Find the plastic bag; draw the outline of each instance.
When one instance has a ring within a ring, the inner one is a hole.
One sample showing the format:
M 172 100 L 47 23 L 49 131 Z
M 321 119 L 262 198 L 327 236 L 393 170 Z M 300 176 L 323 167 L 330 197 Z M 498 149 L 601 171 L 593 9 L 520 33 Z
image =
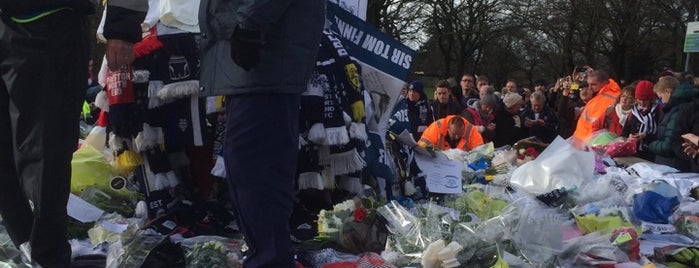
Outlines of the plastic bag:
M 494 146 L 492 142 L 489 142 L 478 146 L 467 153 L 466 159 L 467 163 L 472 163 L 484 158 L 489 160 L 494 158 Z
M 339 243 L 345 249 L 352 253 L 357 254 L 367 252 L 372 252 L 379 253 L 385 249 L 386 242 L 388 234 L 384 221 L 381 217 L 373 217 L 373 219 L 368 219 L 358 222 L 351 218 L 345 219 L 342 225 Z
M 88 145 L 93 147 L 100 152 L 104 151 L 106 145 L 107 137 L 106 127 L 98 126 L 94 126 L 91 130 L 85 139 L 83 146 Z
M 20 251 L 15 247 L 4 226 L 0 224 L 0 268 L 11 267 L 11 268 L 18 267 L 31 267 L 30 265 L 22 264 L 22 260 Z
M 617 135 L 607 130 L 600 130 L 593 133 L 593 135 L 588 138 L 587 143 L 591 147 L 608 145 L 609 144 L 616 139 L 617 139 Z
M 400 263 L 414 263 L 419 262 L 422 252 L 429 244 L 438 239 L 433 239 L 424 227 L 427 218 L 414 215 L 404 207 L 400 205 L 397 201 L 391 201 L 390 203 L 377 209 L 377 212 L 386 219 L 386 226 L 391 234 L 386 250 L 398 252 L 403 257 L 407 257 Z
M 108 268 L 133 267 L 141 267 L 149 254 L 154 249 L 168 237 L 153 232 L 146 231 L 144 232 L 140 232 L 132 236 L 123 235 L 120 241 L 110 245 L 108 252 L 106 266 Z
M 608 144 L 606 148 L 605 154 L 611 157 L 615 157 L 632 156 L 636 154 L 637 150 L 636 139 L 626 139 L 620 138 Z
M 633 203 L 633 215 L 637 218 L 645 222 L 665 224 L 669 223 L 669 218 L 680 203 L 681 196 L 678 190 L 670 185 L 663 181 L 655 181 L 646 187 L 645 191 L 634 196 Z
M 242 263 L 242 250 L 243 244 L 242 240 L 238 240 L 216 236 L 199 236 L 188 238 L 178 242 L 186 252 L 185 256 L 188 268 L 232 267 L 239 267 Z
M 549 267 L 569 267 L 590 266 L 606 264 L 614 264 L 618 262 L 625 262 L 630 259 L 614 245 L 610 241 L 611 235 L 596 232 L 580 237 L 574 238 L 566 241 L 563 252 L 557 257 L 557 262 L 546 266 Z
M 536 201 L 530 198 L 523 198 L 513 204 L 519 209 L 517 224 L 515 228 L 511 231 L 512 239 L 516 246 L 524 257 L 526 257 L 529 262 L 538 267 L 547 267 L 546 263 L 563 251 L 563 243 L 562 245 L 563 231 L 562 226 L 566 226 L 570 221 L 567 215 L 563 214 L 561 210 L 544 207 Z
M 79 196 L 86 187 L 91 186 L 106 192 L 111 193 L 120 194 L 126 190 L 126 181 L 123 177 L 119 176 L 102 153 L 92 146 L 84 146 L 73 153 L 73 158 L 71 164 L 72 171 L 71 176 L 71 192 Z
M 130 174 L 140 165 L 144 163 L 143 158 L 137 153 L 133 151 L 129 150 L 125 150 L 123 153 L 119 154 L 116 158 L 114 167 L 117 172 L 122 175 L 126 176 Z
M 514 170 L 510 181 L 513 185 L 521 187 L 527 191 L 536 195 L 550 192 L 559 188 L 574 189 L 593 177 L 594 161 L 594 153 L 581 151 L 574 148 L 559 136 L 534 160 L 526 163 Z
M 473 213 L 480 219 L 486 220 L 501 214 L 504 207 L 509 204 L 505 201 L 489 196 L 483 191 L 476 189 L 471 189 L 465 194 L 460 196 L 451 202 L 450 206 L 456 209 L 460 212 L 463 222 L 465 216 L 469 213 Z

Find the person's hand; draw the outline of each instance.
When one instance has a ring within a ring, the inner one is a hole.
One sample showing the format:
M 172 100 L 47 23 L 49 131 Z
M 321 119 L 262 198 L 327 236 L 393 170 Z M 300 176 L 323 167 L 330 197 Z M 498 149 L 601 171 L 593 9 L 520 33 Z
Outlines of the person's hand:
M 231 36 L 231 57 L 235 63 L 245 70 L 249 71 L 255 68 L 259 62 L 259 51 L 263 44 L 263 39 L 262 34 L 258 31 L 242 29 L 238 25 Z
M 531 127 L 533 126 L 533 122 L 535 122 L 529 119 L 526 119 L 524 125 L 527 127 Z
M 693 159 L 697 159 L 695 158 L 699 157 L 699 146 L 697 146 L 693 144 L 690 142 L 685 141 L 682 145 L 684 153 L 691 157 Z
M 496 128 L 496 124 L 494 123 L 490 123 L 487 127 L 488 130 L 494 131 Z
M 639 141 L 643 140 L 646 136 L 646 134 L 641 132 L 635 134 L 631 134 L 630 133 L 629 138 L 631 138 L 635 139 Z
M 476 125 L 476 129 L 477 129 L 479 133 L 483 133 L 484 130 L 485 132 L 485 127 L 481 125 Z
M 568 88 L 564 88 L 562 92 L 562 94 L 564 97 L 568 97 L 570 93 L 570 89 Z
M 130 64 L 133 63 L 134 58 L 133 43 L 127 41 L 115 39 L 107 39 L 106 51 L 105 55 L 108 63 L 109 70 L 114 71 L 123 70 L 127 69 Z

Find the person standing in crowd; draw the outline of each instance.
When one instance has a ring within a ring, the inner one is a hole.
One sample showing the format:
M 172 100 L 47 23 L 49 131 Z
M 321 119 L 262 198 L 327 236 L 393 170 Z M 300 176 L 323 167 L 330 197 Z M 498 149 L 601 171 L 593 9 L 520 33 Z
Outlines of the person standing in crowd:
M 662 76 L 654 87 L 654 91 L 664 104 L 662 118 L 658 125 L 657 134 L 657 140 L 653 141 L 648 144 L 648 151 L 655 155 L 655 163 L 661 164 L 673 167 L 684 172 L 689 170 L 690 162 L 687 156 L 683 151 L 681 133 L 680 111 L 690 106 L 693 99 L 699 97 L 699 90 L 688 83 L 680 83 L 678 79 L 672 76 Z
M 559 88 L 554 91 L 559 91 L 561 95 L 557 105 L 557 113 L 559 121 L 558 134 L 564 138 L 569 138 L 575 130 L 576 125 L 582 108 L 587 101 L 592 98 L 591 90 L 585 81 L 584 81 L 579 84 L 579 88 L 576 92 L 565 86 L 557 84 Z
M 493 94 L 487 94 L 485 95 L 481 95 L 481 99 L 477 103 L 477 108 L 471 107 L 466 108 L 461 114 L 468 122 L 475 126 L 485 142 L 491 142 L 495 134 L 496 125 L 493 123 L 494 119 L 493 111 L 495 110 L 496 98 Z M 493 88 L 488 85 L 482 88 L 486 88 Z
M 475 80 L 474 76 L 468 73 L 467 73 L 462 76 L 460 83 L 461 89 L 461 98 L 459 99 L 460 104 L 464 107 L 466 107 L 466 102 L 470 99 L 479 97 L 478 96 L 478 94 L 477 89 L 475 85 Z
M 483 143 L 483 139 L 475 127 L 462 117 L 458 115 L 451 115 L 436 121 L 429 125 L 419 140 L 417 145 L 424 147 L 429 147 L 441 150 L 458 149 L 466 151 L 469 151 Z
M 496 113 L 494 121 L 496 127 L 495 132 L 495 136 L 493 140 L 495 147 L 499 147 L 507 145 L 512 145 L 516 142 L 525 137 L 524 126 L 520 114 L 520 109 L 523 104 L 523 99 L 518 93 L 508 93 L 503 99 L 504 106 L 503 109 Z
M 617 104 L 608 107 L 604 115 L 594 123 L 596 124 L 595 129 L 606 129 L 618 136 L 622 136 L 622 130 L 632 118 L 631 113 L 635 103 L 634 95 L 635 87 L 633 86 L 627 86 L 622 89 Z
M 536 91 L 531 95 L 530 102 L 531 105 L 522 112 L 521 116 L 524 121 L 525 130 L 529 136 L 534 136 L 544 142 L 549 143 L 555 139 L 558 124 L 558 120 L 554 112 L 545 105 L 547 99 L 542 91 Z
M 88 15 L 95 12 L 95 5 L 89 0 L 21 1 L 0 0 L 0 68 L 2 76 L 0 82 L 0 161 L 0 215 L 12 241 L 22 254 L 24 261 L 35 267 L 70 267 L 71 248 L 67 240 L 67 205 L 70 187 L 72 154 L 77 146 L 80 108 L 85 97 L 85 85 L 90 49 L 87 23 Z M 133 45 L 141 39 L 141 24 L 148 6 L 146 0 L 110 0 L 108 4 L 107 21 L 104 28 L 104 35 L 107 39 L 106 56 L 111 70 L 126 69 L 133 62 Z
M 517 93 L 518 85 L 516 80 L 512 79 L 508 79 L 504 87 L 505 89 L 502 93 L 506 95 L 508 93 Z
M 643 149 L 651 142 L 656 139 L 657 125 L 661 118 L 662 110 L 657 104 L 655 100 L 657 98 L 653 90 L 653 83 L 647 80 L 641 80 L 636 83 L 634 95 L 636 102 L 632 109 L 629 121 L 624 126 L 622 130 L 621 136 L 637 139 L 638 147 L 636 156 L 650 161 L 654 161 L 654 155 Z M 646 146 L 641 145 L 646 143 Z
M 606 108 L 615 104 L 621 90 L 617 83 L 609 77 L 608 73 L 602 70 L 589 71 L 587 78 L 587 83 L 591 91 L 592 97 L 585 105 L 582 110 L 572 137 L 574 146 L 581 147 L 592 135 L 597 130 L 595 127 L 595 121 L 604 116 Z M 581 92 L 581 97 L 583 96 L 583 92 Z
M 433 112 L 429 104 L 428 104 L 426 95 L 424 92 L 424 86 L 421 80 L 416 80 L 411 83 L 408 92 L 408 97 L 406 100 L 408 104 L 408 119 L 411 126 L 410 131 L 416 141 L 420 138 L 425 130 L 431 123 L 435 121 Z
M 489 80 L 487 76 L 483 75 L 478 75 L 476 81 L 476 85 L 479 90 L 482 86 L 485 86 L 489 85 Z
M 292 213 L 294 201 L 294 179 L 296 174 L 299 143 L 299 111 L 301 94 L 306 88 L 313 70 L 325 21 L 325 0 L 270 1 L 266 0 L 236 1 L 204 0 L 200 3 L 199 20 L 202 35 L 201 46 L 201 68 L 200 85 L 203 96 L 226 95 L 226 130 L 224 156 L 230 195 L 239 226 L 249 248 L 249 253 L 243 264 L 244 268 L 271 267 L 295 267 L 292 242 L 288 223 Z
M 434 112 L 435 119 L 440 119 L 445 117 L 448 115 L 454 115 L 458 114 L 463 110 L 462 106 L 451 98 L 450 93 L 449 84 L 447 80 L 440 80 L 435 86 L 435 100 L 431 104 L 432 111 Z

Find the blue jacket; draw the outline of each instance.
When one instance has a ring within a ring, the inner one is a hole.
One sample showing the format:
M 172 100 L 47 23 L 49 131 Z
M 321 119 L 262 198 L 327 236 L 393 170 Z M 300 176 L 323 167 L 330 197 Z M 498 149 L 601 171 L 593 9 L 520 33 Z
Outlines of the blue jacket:
M 308 80 L 313 70 L 322 30 L 325 22 L 325 0 L 202 0 L 199 12 L 200 27 L 202 35 L 200 46 L 201 56 L 200 90 L 202 96 L 243 94 L 248 93 L 273 93 L 300 94 L 306 89 Z M 256 68 L 250 71 L 245 71 L 231 60 L 230 38 L 236 26 L 249 30 L 259 31 L 263 34 L 265 43 L 260 50 L 260 60 Z

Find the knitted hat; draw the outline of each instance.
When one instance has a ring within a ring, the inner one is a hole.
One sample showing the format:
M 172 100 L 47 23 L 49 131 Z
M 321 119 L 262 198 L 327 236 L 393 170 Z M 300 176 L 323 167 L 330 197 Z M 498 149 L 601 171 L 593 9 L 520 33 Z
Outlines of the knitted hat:
M 421 94 L 424 93 L 424 86 L 421 80 L 414 80 L 410 85 L 409 89 L 412 90 L 420 92 Z
M 522 98 L 519 94 L 513 93 L 507 93 L 504 98 L 503 101 L 503 102 L 507 108 L 510 108 L 522 100 Z
M 647 80 L 642 80 L 637 83 L 637 84 L 635 88 L 635 98 L 639 100 L 652 100 L 656 98 L 656 95 L 653 90 L 653 83 Z

